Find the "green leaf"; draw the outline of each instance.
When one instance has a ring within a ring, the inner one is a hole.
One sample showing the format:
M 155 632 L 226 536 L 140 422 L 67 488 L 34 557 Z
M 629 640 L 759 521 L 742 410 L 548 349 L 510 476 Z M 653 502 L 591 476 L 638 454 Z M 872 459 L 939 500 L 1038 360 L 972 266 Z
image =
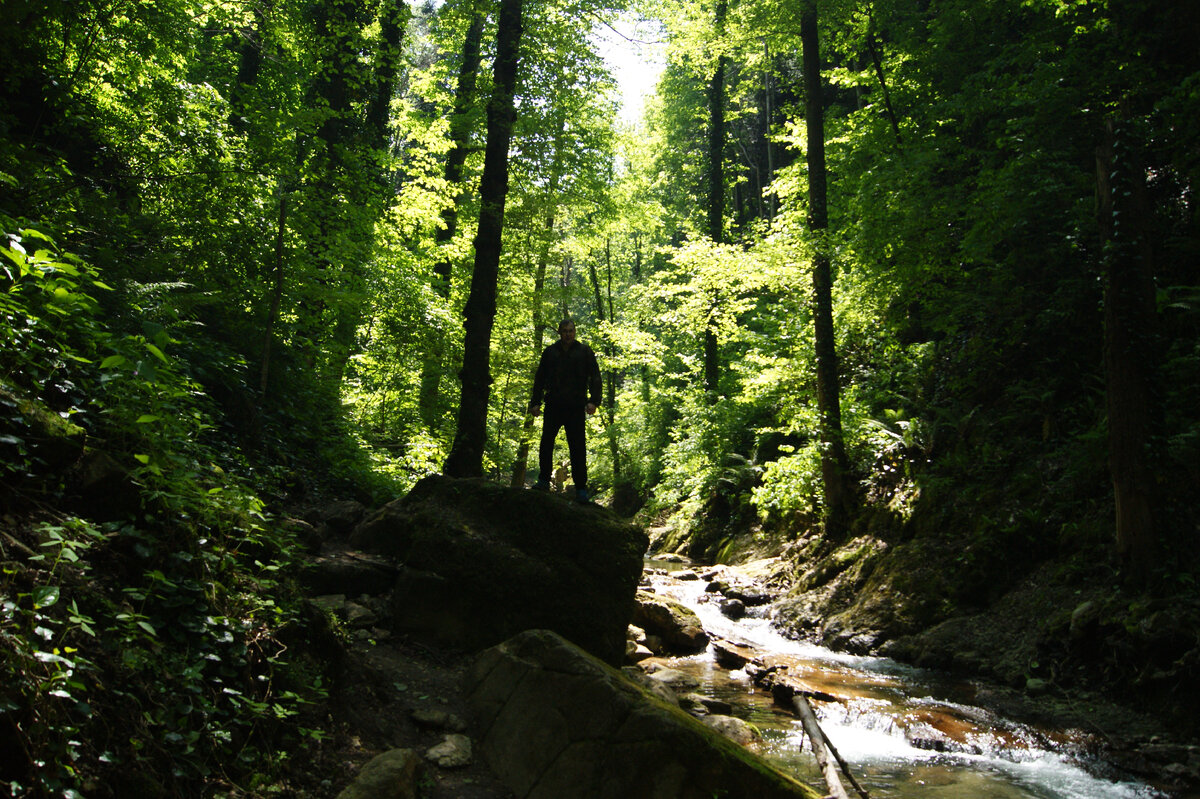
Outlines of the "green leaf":
M 159 347 L 146 341 L 145 346 L 149 351 L 165 364 L 169 364 L 168 359 Z
M 151 460 L 151 456 L 143 454 L 135 454 L 134 458 L 140 462 L 140 463 L 148 465 Z
M 156 637 L 157 633 L 154 627 L 148 622 L 143 620 L 136 621 L 138 626 L 151 635 Z
M 52 238 L 39 230 L 32 228 L 25 228 L 20 231 L 22 237 L 38 239 L 45 241 L 53 246 L 54 242 Z
M 128 361 L 123 355 L 112 355 L 107 357 L 101 362 L 100 367 L 102 369 L 108 369 L 124 365 Z
M 139 416 L 135 423 L 142 424 L 154 422 L 159 421 L 161 417 L 151 414 L 144 414 Z
M 42 608 L 49 607 L 57 603 L 60 597 L 60 588 L 57 586 L 39 586 L 33 590 L 32 594 L 34 602 L 35 608 Z

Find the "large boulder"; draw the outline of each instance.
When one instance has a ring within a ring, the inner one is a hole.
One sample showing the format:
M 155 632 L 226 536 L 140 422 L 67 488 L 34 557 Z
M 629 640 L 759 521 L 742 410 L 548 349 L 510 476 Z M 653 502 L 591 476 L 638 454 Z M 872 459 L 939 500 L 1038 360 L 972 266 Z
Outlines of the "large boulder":
M 816 793 L 676 707 L 670 706 L 628 680 L 620 673 L 550 631 L 530 630 L 480 654 L 469 672 L 469 699 L 480 726 L 479 751 L 493 772 L 520 799 L 677 799 L 719 796 L 729 799 L 815 799 Z
M 647 591 L 637 591 L 632 623 L 644 629 L 647 634 L 657 637 L 667 651 L 673 654 L 695 654 L 705 650 L 709 642 L 709 637 L 696 613 L 685 605 L 663 596 Z
M 528 628 L 552 629 L 607 662 L 618 664 L 624 658 L 626 630 L 634 609 L 634 597 L 648 540 L 644 532 L 600 507 L 571 502 L 552 494 L 509 488 L 486 480 L 427 477 L 405 497 L 387 505 L 363 521 L 351 534 L 350 544 L 357 549 L 395 557 L 404 564 L 392 595 L 392 629 L 451 648 L 474 650 L 492 646 Z

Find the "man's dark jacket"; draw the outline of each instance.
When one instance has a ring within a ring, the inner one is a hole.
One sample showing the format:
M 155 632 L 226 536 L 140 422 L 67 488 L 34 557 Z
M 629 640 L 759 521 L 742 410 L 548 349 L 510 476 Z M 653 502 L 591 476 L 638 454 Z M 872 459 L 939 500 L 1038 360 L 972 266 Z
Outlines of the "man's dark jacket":
M 546 406 L 558 409 L 582 408 L 589 403 L 599 406 L 601 398 L 601 377 L 595 354 L 588 346 L 576 340 L 570 348 L 565 348 L 560 340 L 544 349 L 534 378 L 531 407 L 539 407 L 544 399 Z

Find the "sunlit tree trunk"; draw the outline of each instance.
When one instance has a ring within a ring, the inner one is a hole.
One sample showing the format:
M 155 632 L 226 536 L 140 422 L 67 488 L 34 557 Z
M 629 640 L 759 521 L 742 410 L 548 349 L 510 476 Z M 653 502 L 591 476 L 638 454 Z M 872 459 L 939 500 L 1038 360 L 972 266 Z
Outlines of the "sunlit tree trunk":
M 822 456 L 822 474 L 825 498 L 826 530 L 832 537 L 842 536 L 848 525 L 849 493 L 846 486 L 847 470 L 840 411 L 840 395 L 832 309 L 832 268 L 825 237 L 828 226 L 827 203 L 827 177 L 824 148 L 824 120 L 816 0 L 806 0 L 801 15 L 802 56 L 805 86 L 807 161 L 809 184 L 809 227 L 817 243 L 817 251 L 813 261 L 814 325 L 817 371 L 817 395 L 821 424 Z
M 455 438 L 443 470 L 450 477 L 481 477 L 491 379 L 489 362 L 491 335 L 496 309 L 500 254 L 508 180 L 508 156 L 515 116 L 514 100 L 519 49 L 522 32 L 522 0 L 500 0 L 492 98 L 488 106 L 488 129 L 480 191 L 481 208 L 475 242 L 475 258 L 470 291 L 464 310 L 464 354 L 460 373 L 461 389 Z
M 1135 144 L 1117 151 L 1112 123 L 1108 122 L 1096 160 L 1098 208 L 1101 231 L 1107 245 L 1104 263 L 1104 360 L 1107 383 L 1106 400 L 1109 434 L 1109 463 L 1115 502 L 1115 541 L 1117 557 L 1125 572 L 1136 579 L 1145 579 L 1154 563 L 1156 544 L 1152 458 L 1153 402 L 1154 249 L 1147 219 L 1150 214 L 1145 175 Z

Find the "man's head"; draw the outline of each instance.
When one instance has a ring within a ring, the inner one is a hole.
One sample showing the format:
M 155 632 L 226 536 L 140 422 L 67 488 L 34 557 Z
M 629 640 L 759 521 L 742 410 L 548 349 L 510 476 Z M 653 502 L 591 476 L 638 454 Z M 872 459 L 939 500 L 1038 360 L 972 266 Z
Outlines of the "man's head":
M 558 324 L 558 331 L 561 342 L 568 345 L 575 341 L 576 330 L 574 322 L 569 319 L 565 319 Z

